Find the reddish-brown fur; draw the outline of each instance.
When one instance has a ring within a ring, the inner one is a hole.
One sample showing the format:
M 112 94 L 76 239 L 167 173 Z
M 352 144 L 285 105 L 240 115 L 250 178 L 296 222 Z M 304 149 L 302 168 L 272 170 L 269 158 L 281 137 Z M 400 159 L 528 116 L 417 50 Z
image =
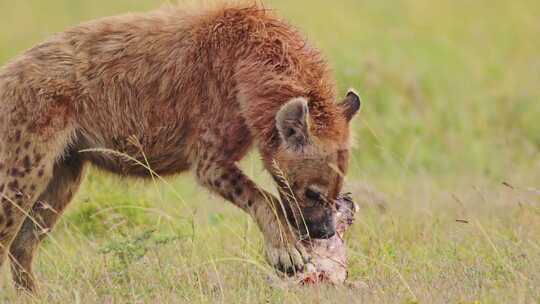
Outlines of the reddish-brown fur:
M 285 269 L 301 267 L 305 255 L 294 234 L 283 230 L 288 219 L 298 221 L 298 212 L 284 194 L 285 209 L 280 208 L 278 200 L 255 185 L 236 165 L 253 144 L 257 145 L 267 168 L 275 176 L 283 195 L 285 179 L 289 182 L 302 210 L 305 204 L 302 191 L 316 179 L 325 195 L 335 198 L 340 190 L 342 175 L 347 170 L 348 122 L 357 109 L 358 98 L 353 94 L 346 103 L 338 104 L 329 71 L 318 50 L 309 44 L 298 31 L 258 5 L 225 5 L 211 9 L 186 10 L 170 8 L 144 14 L 134 14 L 106 18 L 79 25 L 56 35 L 26 52 L 0 69 L 0 191 L 2 198 L 0 212 L 0 257 L 11 245 L 14 279 L 23 288 L 34 289 L 31 265 L 34 252 L 44 235 L 35 233 L 51 229 L 79 186 L 86 162 L 125 176 L 148 176 L 149 170 L 125 158 L 109 153 L 82 150 L 107 148 L 118 151 L 148 164 L 157 174 L 168 175 L 192 169 L 201 184 L 251 214 L 260 227 L 268 244 L 268 254 L 273 263 Z M 304 124 L 301 140 L 287 144 L 282 129 Z M 280 129 L 275 116 L 288 104 L 292 105 L 283 117 L 289 118 Z M 294 120 L 302 105 L 306 106 L 305 122 Z M 42 201 L 52 206 L 55 212 L 41 206 Z M 25 216 L 28 211 L 36 222 Z

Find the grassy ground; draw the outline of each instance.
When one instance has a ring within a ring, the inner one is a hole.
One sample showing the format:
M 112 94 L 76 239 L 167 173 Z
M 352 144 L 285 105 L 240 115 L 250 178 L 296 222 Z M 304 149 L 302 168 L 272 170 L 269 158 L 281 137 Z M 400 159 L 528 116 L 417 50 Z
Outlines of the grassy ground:
M 36 270 L 41 283 L 41 299 L 31 299 L 16 294 L 10 284 L 8 271 L 4 268 L 0 302 L 19 303 L 124 303 L 235 302 L 410 303 L 540 303 L 540 89 L 540 22 L 540 2 L 531 0 L 513 1 L 434 1 L 275 0 L 266 2 L 303 29 L 326 52 L 335 70 L 340 90 L 354 86 L 364 95 L 364 111 L 355 123 L 357 143 L 347 187 L 363 207 L 356 224 L 346 236 L 350 250 L 350 279 L 355 288 L 275 288 L 267 280 L 273 273 L 263 259 L 261 238 L 253 223 L 239 211 L 204 192 L 187 176 L 159 184 L 124 181 L 92 171 L 67 214 L 39 253 Z M 164 2 L 157 0 L 76 1 L 70 0 L 0 0 L 0 64 L 56 31 L 83 20 L 133 10 L 147 10 Z M 241 165 L 261 183 L 271 186 L 254 154 Z

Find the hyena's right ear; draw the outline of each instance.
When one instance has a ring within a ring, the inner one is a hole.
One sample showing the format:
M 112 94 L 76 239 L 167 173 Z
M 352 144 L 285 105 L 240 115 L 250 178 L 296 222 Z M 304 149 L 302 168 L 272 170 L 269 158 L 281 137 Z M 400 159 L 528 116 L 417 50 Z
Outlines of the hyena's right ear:
M 301 97 L 299 98 L 295 98 L 289 101 L 281 107 L 276 116 L 276 126 L 283 144 L 289 149 L 296 151 L 302 151 L 304 147 L 308 145 L 310 141 L 309 120 L 309 114 L 308 103 L 306 99 Z

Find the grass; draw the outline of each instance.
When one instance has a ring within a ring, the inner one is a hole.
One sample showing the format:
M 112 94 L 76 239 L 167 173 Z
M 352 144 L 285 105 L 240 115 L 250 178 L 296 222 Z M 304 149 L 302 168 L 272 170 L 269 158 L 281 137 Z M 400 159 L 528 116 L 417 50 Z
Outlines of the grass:
M 125 181 L 92 170 L 69 210 L 39 253 L 36 269 L 41 285 L 41 299 L 31 299 L 16 294 L 10 283 L 9 272 L 4 268 L 0 303 L 141 303 L 216 302 L 235 303 L 283 302 L 362 303 L 540 303 L 540 123 L 540 56 L 539 1 L 450 1 L 404 0 L 388 2 L 371 0 L 307 1 L 266 1 L 303 30 L 327 55 L 334 68 L 340 90 L 355 86 L 364 97 L 364 109 L 355 126 L 356 144 L 347 185 L 363 208 L 356 223 L 346 237 L 350 251 L 350 279 L 357 287 L 277 288 L 268 282 L 272 272 L 262 256 L 262 239 L 252 221 L 239 211 L 197 187 L 188 175 L 172 179 L 169 184 Z M 26 0 L 22 1 L 0 0 L 0 64 L 56 31 L 84 20 L 127 11 L 151 9 L 165 2 L 157 0 L 117 1 Z M 270 185 L 270 180 L 262 171 L 255 154 L 241 164 L 261 184 Z M 385 203 L 385 212 L 377 207 Z

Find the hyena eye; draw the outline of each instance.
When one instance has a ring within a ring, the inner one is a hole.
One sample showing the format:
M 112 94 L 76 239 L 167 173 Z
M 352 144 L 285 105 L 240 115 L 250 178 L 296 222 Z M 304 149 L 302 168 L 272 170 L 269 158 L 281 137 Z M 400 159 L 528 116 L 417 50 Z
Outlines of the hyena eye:
M 297 132 L 293 129 L 291 128 L 287 130 L 287 137 L 291 137 L 295 135 L 296 133 Z
M 323 202 L 324 201 L 322 195 L 319 191 L 309 188 L 308 188 L 305 193 L 306 198 L 307 198 L 312 201 L 321 202 Z

